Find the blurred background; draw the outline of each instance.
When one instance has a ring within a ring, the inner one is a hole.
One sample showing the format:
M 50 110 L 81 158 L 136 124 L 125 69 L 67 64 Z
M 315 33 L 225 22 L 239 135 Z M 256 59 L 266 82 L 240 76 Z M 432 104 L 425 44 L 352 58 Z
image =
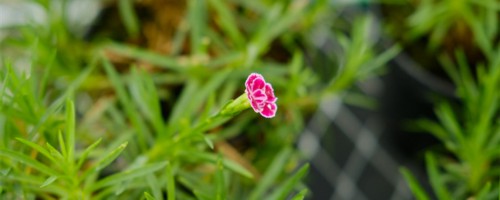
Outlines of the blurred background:
M 279 111 L 283 116 L 268 122 L 261 122 L 245 115 L 230 122 L 241 122 L 234 134 L 230 132 L 224 139 L 260 171 L 270 164 L 269 155 L 286 145 L 297 150 L 288 159 L 293 163 L 310 163 L 309 173 L 303 180 L 309 191 L 306 199 L 364 200 L 401 199 L 498 199 L 498 173 L 499 99 L 498 15 L 500 4 L 498 0 L 378 0 L 311 0 L 255 1 L 233 0 L 225 1 L 181 0 L 76 0 L 58 1 L 0 0 L 0 60 L 11 59 L 20 66 L 38 65 L 48 61 L 52 49 L 58 49 L 56 63 L 61 66 L 53 77 L 55 90 L 63 89 L 68 82 L 79 75 L 96 51 L 102 51 L 120 73 L 128 72 L 130 64 L 151 73 L 156 85 L 164 90 L 159 92 L 163 115 L 168 116 L 189 80 L 195 79 L 207 82 L 227 69 L 234 69 L 232 78 L 222 79 L 223 83 L 230 82 L 234 85 L 213 90 L 213 94 L 233 97 L 239 81 L 250 71 L 259 71 L 273 84 L 280 100 Z M 81 117 L 85 119 L 85 110 L 104 96 L 112 94 L 110 83 L 105 80 L 98 74 L 82 87 L 83 94 L 77 95 L 76 105 Z M 459 129 L 466 141 L 485 136 L 492 144 L 459 142 Z M 465 156 L 463 150 L 475 145 L 477 154 Z M 176 66 L 203 66 L 185 73 Z M 490 113 L 476 121 L 477 113 Z M 476 160 L 470 158 L 481 154 L 489 155 Z M 160 60 L 161 55 L 173 60 Z M 475 105 L 483 105 L 475 110 L 470 105 Z M 295 171 L 290 165 L 286 171 Z

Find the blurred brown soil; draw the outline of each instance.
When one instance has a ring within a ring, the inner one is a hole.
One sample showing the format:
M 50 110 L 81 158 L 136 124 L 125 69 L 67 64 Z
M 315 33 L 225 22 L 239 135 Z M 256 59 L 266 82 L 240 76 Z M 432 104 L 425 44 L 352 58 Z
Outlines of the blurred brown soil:
M 117 1 L 111 1 L 106 4 L 97 23 L 91 32 L 89 37 L 99 37 L 110 38 L 114 40 L 127 43 L 165 55 L 171 54 L 172 44 L 172 39 L 176 33 L 184 17 L 186 8 L 186 0 L 141 0 L 135 2 L 134 7 L 140 26 L 140 34 L 135 38 L 129 37 L 123 24 L 122 24 L 118 8 Z M 106 52 L 108 58 L 116 65 L 119 70 L 127 69 L 129 65 L 135 61 L 122 55 L 110 51 Z M 136 63 L 140 66 L 149 70 L 154 70 L 154 67 L 146 63 Z
M 144 12 L 138 13 L 142 27 L 142 38 L 144 45 L 148 49 L 164 54 L 170 53 L 172 44 L 171 40 L 174 36 L 185 14 L 186 6 L 186 1 L 182 0 L 142 0 L 137 2 L 137 7 L 144 9 Z

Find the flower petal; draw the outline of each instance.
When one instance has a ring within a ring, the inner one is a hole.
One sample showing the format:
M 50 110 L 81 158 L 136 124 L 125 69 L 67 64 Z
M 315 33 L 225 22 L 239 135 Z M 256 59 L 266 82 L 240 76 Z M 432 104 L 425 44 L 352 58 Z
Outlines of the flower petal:
M 252 99 L 254 100 L 263 101 L 267 100 L 267 97 L 264 91 L 259 89 L 257 90 L 255 90 L 252 95 Z
M 256 112 L 267 118 L 271 118 L 275 116 L 277 109 L 276 103 L 277 99 L 274 94 L 274 91 L 271 84 L 265 82 L 263 76 L 257 73 L 250 74 L 245 83 L 246 88 L 245 92 L 252 108 Z
M 266 84 L 264 79 L 262 78 L 258 78 L 254 80 L 251 85 L 251 90 L 263 89 L 265 87 L 265 83 Z
M 261 111 L 263 108 L 255 101 L 250 101 L 251 106 L 256 113 L 262 112 Z
M 261 75 L 257 73 L 253 73 L 249 75 L 245 83 L 246 88 L 250 90 L 252 90 L 252 83 L 253 83 L 255 79 L 263 79 L 262 75 Z
M 275 103 L 277 99 L 274 94 L 274 92 L 272 86 L 268 83 L 267 82 L 264 88 L 265 90 L 265 94 L 267 98 L 266 97 L 266 102 L 271 103 Z
M 260 113 L 263 117 L 269 118 L 273 118 L 275 116 L 277 109 L 277 105 L 274 103 L 270 103 L 265 105 Z

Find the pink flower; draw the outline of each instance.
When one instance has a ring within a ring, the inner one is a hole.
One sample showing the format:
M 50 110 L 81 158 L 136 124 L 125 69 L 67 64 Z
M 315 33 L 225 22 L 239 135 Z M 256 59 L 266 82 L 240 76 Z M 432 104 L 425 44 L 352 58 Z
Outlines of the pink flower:
M 245 91 L 249 100 L 251 105 L 255 112 L 260 113 L 263 117 L 270 118 L 274 117 L 276 113 L 277 109 L 276 103 L 277 99 L 274 94 L 273 88 L 272 88 L 271 84 L 265 82 L 263 76 L 257 73 L 251 73 L 248 77 L 245 83 L 246 89 Z

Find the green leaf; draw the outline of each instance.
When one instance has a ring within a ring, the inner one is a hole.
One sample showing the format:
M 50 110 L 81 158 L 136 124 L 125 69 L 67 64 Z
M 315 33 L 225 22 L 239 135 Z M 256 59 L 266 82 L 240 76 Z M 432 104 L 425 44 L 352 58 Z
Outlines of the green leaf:
M 491 189 L 491 182 L 487 182 L 479 192 L 477 195 L 477 200 L 486 200 L 488 199 L 488 195 Z
M 458 122 L 455 117 L 455 115 L 450 105 L 446 103 L 443 103 L 438 106 L 436 113 L 440 121 L 446 130 L 452 135 L 459 145 L 464 145 L 465 141 L 462 131 Z
M 457 72 L 459 72 L 454 65 L 453 61 L 448 57 L 446 56 L 441 56 L 440 58 L 439 56 L 439 60 L 441 64 L 441 65 L 448 75 L 456 85 L 460 85 L 460 74 Z
M 202 112 L 201 113 L 198 121 L 201 122 L 209 118 L 210 115 L 215 105 L 215 93 L 213 93 L 209 95 L 207 100 L 205 104 Z
M 200 86 L 201 83 L 197 81 L 192 81 L 188 82 L 186 87 L 183 91 L 181 97 L 177 100 L 177 104 L 172 112 L 172 114 L 169 120 L 169 124 L 176 124 L 179 120 L 183 118 L 190 119 L 191 117 L 189 114 L 193 113 L 200 108 L 205 100 L 212 94 L 217 91 L 220 87 L 227 79 L 230 74 L 231 70 L 224 70 L 211 77 L 209 81 L 202 86 Z
M 215 187 L 212 185 L 208 185 L 201 181 L 200 181 L 203 177 L 204 176 L 198 173 L 194 173 L 191 171 L 187 171 L 180 169 L 179 168 L 178 175 L 179 173 L 178 179 L 180 183 L 180 185 L 182 185 L 187 188 L 188 188 L 188 190 L 193 192 L 197 198 L 198 199 L 213 199 L 215 195 L 214 190 L 215 192 Z M 179 195 L 182 194 L 179 191 Z
M 7 176 L 10 172 L 12 169 L 13 168 L 7 167 L 9 168 L 0 169 L 0 174 L 4 176 Z
M 49 62 L 44 70 L 41 80 L 38 86 L 38 95 L 40 99 L 45 95 L 45 91 L 47 86 L 49 75 L 52 71 L 52 69 L 54 65 L 57 53 L 57 50 L 55 49 L 54 48 L 50 54 Z
M 192 109 L 189 109 L 191 100 L 192 100 L 195 95 L 200 89 L 200 87 L 198 81 L 194 80 L 189 80 L 185 85 L 181 94 L 170 115 L 168 124 L 172 125 L 173 124 L 177 124 L 182 118 L 187 117 L 185 116 L 191 112 L 187 112 L 185 111 L 190 111 Z
M 240 165 L 233 161 L 225 158 L 224 157 L 222 162 L 224 166 L 225 167 L 234 172 L 248 178 L 253 178 L 253 176 L 251 172 L 250 172 Z M 187 153 L 187 151 L 184 156 L 186 156 L 199 159 L 205 161 L 207 161 L 212 163 L 216 163 L 217 161 L 217 155 L 211 154 L 212 153 L 198 152 L 191 152 Z
M 232 138 L 241 133 L 249 125 L 256 116 L 254 115 L 244 115 L 240 117 L 238 117 L 238 120 L 234 121 L 235 122 L 227 125 L 229 126 L 226 126 L 216 134 L 210 134 L 206 136 L 213 138 L 211 139 L 214 141 L 218 141 L 227 139 Z
M 212 196 L 205 191 L 199 190 L 200 189 L 197 189 L 193 190 L 193 192 L 197 198 L 197 199 L 202 200 L 212 200 L 213 198 Z
M 16 151 L 14 151 L 6 149 L 0 149 L 0 157 L 4 157 L 1 159 L 5 159 L 9 158 L 16 161 L 20 162 L 34 168 L 35 169 L 40 172 L 48 175 L 55 176 L 61 176 L 59 175 L 61 174 L 54 170 L 50 167 L 30 157 Z
M 440 175 L 438 170 L 438 166 L 436 162 L 436 159 L 433 154 L 429 153 L 426 153 L 426 166 L 429 177 L 432 187 L 436 194 L 439 200 L 450 200 L 451 198 L 444 184 L 444 182 Z
M 267 14 L 264 19 L 265 25 L 260 27 L 260 28 L 256 34 L 255 33 L 256 37 L 252 38 L 250 44 L 255 44 L 258 48 L 258 54 L 262 53 L 268 46 L 271 41 L 286 31 L 294 24 L 300 19 L 304 16 L 306 6 L 300 5 L 293 5 L 293 3 L 288 6 L 288 8 L 283 9 L 283 2 L 275 2 L 273 6 Z
M 485 1 L 466 1 L 473 4 L 484 7 L 484 8 L 489 10 L 492 11 L 496 11 L 500 10 L 500 3 L 496 2 L 498 1 L 491 0 L 487 0 Z
M 201 138 L 202 136 L 205 142 L 208 146 L 209 148 L 213 150 L 214 149 L 214 145 L 210 138 L 206 136 L 203 134 L 201 134 Z
M 76 168 L 76 169 L 80 169 L 80 168 L 88 156 L 102 140 L 102 137 L 95 142 L 86 148 L 81 155 L 77 163 Z
M 289 178 L 279 187 L 271 194 L 269 198 L 265 198 L 268 199 L 276 200 L 281 199 L 285 199 L 290 192 L 294 189 L 300 181 L 307 173 L 309 168 L 309 164 L 305 164 L 292 176 Z
M 25 191 L 35 192 L 46 193 L 44 194 L 50 193 L 56 196 L 64 196 L 68 193 L 67 189 L 58 185 L 54 184 L 50 184 L 42 188 L 39 186 L 43 184 L 44 180 L 42 177 L 38 176 L 28 175 L 21 171 L 19 175 L 19 173 L 13 173 L 7 177 L 2 177 L 2 181 L 11 182 L 15 182 L 21 184 Z M 12 188 L 11 186 L 8 191 L 11 191 L 10 188 Z M 6 185 L 9 186 L 11 185 Z
M 120 0 L 118 3 L 120 16 L 122 20 L 124 23 L 126 29 L 130 36 L 135 37 L 137 37 L 139 33 L 139 23 L 134 10 L 133 0 Z
M 492 55 L 489 53 L 493 52 L 493 47 L 492 43 L 493 43 L 488 37 L 485 26 L 481 24 L 482 20 L 479 19 L 475 16 L 469 12 L 467 19 L 466 17 L 466 21 L 472 30 L 476 45 L 480 48 L 488 59 L 492 59 L 491 58 Z
M 171 50 L 170 54 L 173 55 L 179 55 L 182 50 L 184 44 L 187 36 L 189 26 L 188 28 L 188 26 L 185 17 L 179 22 L 179 25 L 177 26 L 177 30 L 171 42 L 172 44 L 171 46 Z
M 433 121 L 426 119 L 420 119 L 415 122 L 415 125 L 419 128 L 428 132 L 432 134 L 443 142 L 448 141 L 455 143 L 453 140 L 450 140 L 450 136 L 443 127 L 439 124 Z
M 49 119 L 54 116 L 54 115 L 58 109 L 59 110 L 65 102 L 83 82 L 91 73 L 96 66 L 97 64 L 97 58 L 92 58 L 92 59 L 89 64 L 84 71 L 80 73 L 80 74 L 67 88 L 62 95 L 57 98 L 48 108 L 38 121 L 38 122 L 35 127 L 31 132 L 34 133 L 38 131 L 47 121 Z
M 224 177 L 224 167 L 222 163 L 223 163 L 221 154 L 219 157 L 217 161 L 217 165 L 216 180 L 216 200 L 225 200 L 226 198 L 226 191 Z
M 400 168 L 400 173 L 402 173 L 411 190 L 413 194 L 417 200 L 428 200 L 430 199 L 423 188 L 420 185 L 413 175 L 412 175 L 410 171 L 405 168 Z
M 166 187 L 167 195 L 167 199 L 170 200 L 175 200 L 176 195 L 175 192 L 175 184 L 174 173 L 172 167 L 172 163 L 169 162 L 166 167 L 166 171 L 167 183 L 166 182 L 167 189 Z
M 158 182 L 158 178 L 153 174 L 148 174 L 145 178 L 148 183 L 149 187 L 151 190 L 154 196 L 155 197 L 159 199 L 157 200 L 163 200 L 163 198 L 161 190 L 160 183 Z
M 110 43 L 105 46 L 105 48 L 122 55 L 143 61 L 147 62 L 154 65 L 177 72 L 185 72 L 188 68 L 184 65 L 179 63 L 176 59 L 169 57 L 165 55 L 158 54 L 147 50 L 134 47 L 122 44 L 114 43 Z
M 279 175 L 283 172 L 284 167 L 289 159 L 290 155 L 292 154 L 292 150 L 289 148 L 285 148 L 278 153 L 273 160 L 273 161 L 269 167 L 264 174 L 262 178 L 259 182 L 256 187 L 251 193 L 249 199 L 254 200 L 263 198 L 263 194 L 268 190 L 269 190 L 272 185 L 276 180 Z
M 47 142 L 46 145 L 49 151 L 52 156 L 56 156 L 56 158 L 58 158 L 61 162 L 63 165 L 65 162 L 64 156 L 60 153 L 60 152 Z
M 51 184 L 56 180 L 57 180 L 58 177 L 56 176 L 50 176 L 50 177 L 46 179 L 46 181 L 39 187 L 41 188 L 45 187 Z
M 238 29 L 235 17 L 231 12 L 231 11 L 228 7 L 227 3 L 220 0 L 210 0 L 210 2 L 213 7 L 219 16 L 217 22 L 220 23 L 221 28 L 225 31 L 226 35 L 228 35 L 237 47 L 241 47 L 244 43 L 244 39 L 242 34 L 241 33 Z
M 308 190 L 306 189 L 301 190 L 297 195 L 296 195 L 291 199 L 293 200 L 303 200 L 307 194 Z
M 455 55 L 456 55 L 457 60 L 459 68 L 458 67 L 460 76 L 459 81 L 456 83 L 459 88 L 459 89 L 463 91 L 462 98 L 464 98 L 472 100 L 476 97 L 478 96 L 478 88 L 476 88 L 474 78 L 470 71 L 469 66 L 467 62 L 465 54 L 461 51 L 457 51 Z
M 56 163 L 56 158 L 53 157 L 49 151 L 48 151 L 43 147 L 33 142 L 18 137 L 17 140 L 26 145 L 31 147 L 32 148 L 36 150 L 43 155 L 53 162 Z
M 149 133 L 146 128 L 144 121 L 137 115 L 135 107 L 125 89 L 125 86 L 118 74 L 115 70 L 112 64 L 105 58 L 102 59 L 104 68 L 110 80 L 114 86 L 117 95 L 119 99 L 121 104 L 122 104 L 127 115 L 130 119 L 133 125 L 137 132 L 138 144 L 141 150 L 145 151 L 147 148 L 147 143 L 146 139 Z
M 373 59 L 367 63 L 362 68 L 358 73 L 361 77 L 364 76 L 371 74 L 371 73 L 379 68 L 383 67 L 385 64 L 395 57 L 401 52 L 402 48 L 400 45 L 394 45 L 389 49 L 378 55 Z
M 10 65 L 7 65 L 3 79 L 0 91 L 0 109 L 3 108 L 4 104 L 4 97 L 7 86 L 7 83 L 8 79 L 10 76 L 8 75 L 11 69 Z
M 237 90 L 239 85 L 241 84 L 240 81 L 235 80 L 231 79 L 228 79 L 219 89 L 220 93 L 216 95 L 217 99 L 217 103 L 218 105 L 222 105 L 228 101 L 226 100 L 233 98 L 233 97 Z
M 191 50 L 193 54 L 203 54 L 206 50 L 205 45 L 203 40 L 206 36 L 204 34 L 207 28 L 207 12 L 205 0 L 192 0 L 188 2 L 188 19 L 191 31 L 191 40 L 190 42 L 191 46 Z
M 68 99 L 66 102 L 66 135 L 67 155 L 67 163 L 73 163 L 74 161 L 75 140 L 75 110 L 73 102 Z
M 101 170 L 113 162 L 121 153 L 126 147 L 128 143 L 129 142 L 124 142 L 115 149 L 103 157 L 88 169 L 86 171 L 83 176 L 84 177 L 88 176 L 90 174 L 88 173 L 93 173 Z
M 128 84 L 130 93 L 133 101 L 135 102 L 135 104 L 145 116 L 152 124 L 154 128 L 155 134 L 164 134 L 165 130 L 164 120 L 162 116 L 160 105 L 160 100 L 158 96 L 157 90 L 151 77 L 149 76 L 141 70 L 138 70 L 134 67 L 131 74 L 132 76 L 131 82 Z
M 90 187 L 90 191 L 95 191 L 107 186 L 115 184 L 118 184 L 124 181 L 132 180 L 132 179 L 150 174 L 154 173 L 154 172 L 163 168 L 167 165 L 167 162 L 162 162 L 160 163 L 156 163 L 147 165 L 133 169 L 120 172 L 109 176 L 100 180 L 91 186 Z
M 156 200 L 154 197 L 147 192 L 144 192 L 144 198 L 147 200 Z
M 60 149 L 60 151 L 66 162 L 67 163 L 68 158 L 66 145 L 65 142 L 66 142 L 63 137 L 63 134 L 60 129 L 58 132 L 58 138 Z

